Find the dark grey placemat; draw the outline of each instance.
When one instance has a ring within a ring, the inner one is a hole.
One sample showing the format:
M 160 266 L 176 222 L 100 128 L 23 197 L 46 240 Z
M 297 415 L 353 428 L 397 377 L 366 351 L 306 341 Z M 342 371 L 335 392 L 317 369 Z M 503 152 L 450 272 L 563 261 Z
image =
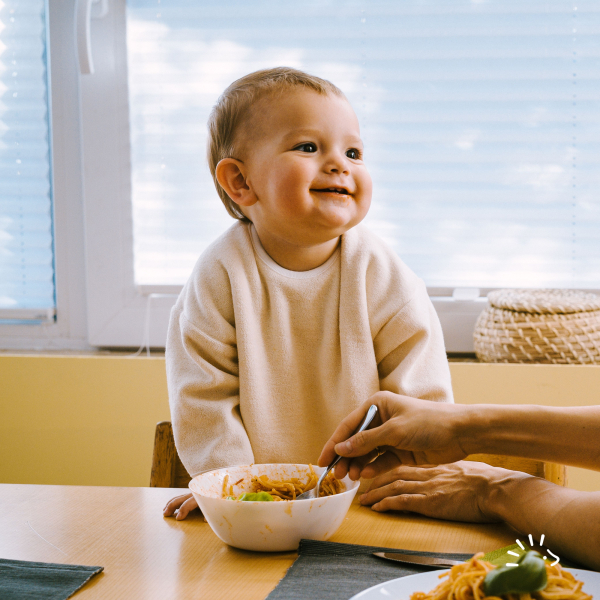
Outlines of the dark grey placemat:
M 443 556 L 455 560 L 468 560 L 473 554 L 447 554 L 411 551 L 398 549 L 306 540 L 301 540 L 298 558 L 266 600 L 301 600 L 308 599 L 331 600 L 346 600 L 363 590 L 388 580 L 432 570 L 426 567 L 421 567 L 396 563 L 373 556 L 372 552 L 395 551 L 417 555 Z
M 0 600 L 65 600 L 71 596 L 79 589 L 93 576 L 102 571 L 104 567 L 47 563 L 0 559 Z

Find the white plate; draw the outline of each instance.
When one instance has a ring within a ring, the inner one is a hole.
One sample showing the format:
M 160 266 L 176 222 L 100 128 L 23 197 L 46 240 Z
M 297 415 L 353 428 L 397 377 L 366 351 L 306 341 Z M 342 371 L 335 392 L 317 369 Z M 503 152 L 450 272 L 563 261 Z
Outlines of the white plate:
M 385 582 L 362 591 L 351 598 L 350 600 L 409 600 L 411 594 L 418 591 L 428 592 L 434 589 L 440 582 L 439 575 L 449 570 L 436 570 L 403 577 Z M 584 582 L 583 591 L 591 595 L 595 598 L 600 598 L 600 573 L 585 570 L 569 569 L 575 578 Z

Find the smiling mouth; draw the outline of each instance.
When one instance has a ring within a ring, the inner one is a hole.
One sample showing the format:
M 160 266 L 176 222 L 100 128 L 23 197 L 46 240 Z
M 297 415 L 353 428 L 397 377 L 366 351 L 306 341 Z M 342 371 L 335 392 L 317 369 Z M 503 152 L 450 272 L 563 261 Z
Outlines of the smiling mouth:
M 334 187 L 330 188 L 316 189 L 310 190 L 314 192 L 328 193 L 332 193 L 340 195 L 350 195 L 347 189 L 345 188 Z

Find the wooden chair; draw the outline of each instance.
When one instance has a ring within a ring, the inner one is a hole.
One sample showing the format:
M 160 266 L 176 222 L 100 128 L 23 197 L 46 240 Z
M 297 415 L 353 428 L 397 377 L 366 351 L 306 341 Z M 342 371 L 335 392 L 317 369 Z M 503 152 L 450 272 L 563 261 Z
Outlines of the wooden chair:
M 567 486 L 567 481 L 566 466 L 554 463 L 525 458 L 500 455 L 482 454 L 476 454 L 468 456 L 465 460 L 481 462 L 494 466 L 527 473 L 547 480 L 561 486 Z
M 171 422 L 166 420 L 158 423 L 156 428 L 150 487 L 168 487 L 183 488 L 188 486 L 191 478 L 178 456 L 174 441 Z M 467 460 L 482 462 L 490 465 L 523 472 L 539 477 L 544 478 L 553 483 L 563 486 L 567 486 L 566 467 L 562 465 L 525 458 L 485 454 L 476 454 L 467 456 Z
M 172 429 L 172 425 L 170 421 L 162 421 L 156 425 L 150 487 L 187 488 L 191 478 L 181 461 L 176 450 Z

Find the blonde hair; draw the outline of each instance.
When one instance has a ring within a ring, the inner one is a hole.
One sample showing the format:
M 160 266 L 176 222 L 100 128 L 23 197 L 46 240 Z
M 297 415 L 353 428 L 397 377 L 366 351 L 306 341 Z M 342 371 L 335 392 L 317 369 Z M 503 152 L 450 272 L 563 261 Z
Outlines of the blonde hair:
M 286 67 L 278 67 L 253 72 L 235 81 L 224 91 L 211 111 L 208 122 L 207 158 L 211 174 L 218 193 L 229 214 L 234 218 L 244 221 L 249 221 L 237 204 L 233 202 L 219 183 L 216 176 L 216 166 L 223 158 L 236 158 L 236 153 L 240 152 L 239 131 L 245 122 L 252 119 L 251 107 L 259 100 L 267 95 L 288 90 L 294 87 L 302 87 L 322 95 L 332 94 L 338 96 L 345 97 L 342 91 L 330 82 L 295 69 Z

